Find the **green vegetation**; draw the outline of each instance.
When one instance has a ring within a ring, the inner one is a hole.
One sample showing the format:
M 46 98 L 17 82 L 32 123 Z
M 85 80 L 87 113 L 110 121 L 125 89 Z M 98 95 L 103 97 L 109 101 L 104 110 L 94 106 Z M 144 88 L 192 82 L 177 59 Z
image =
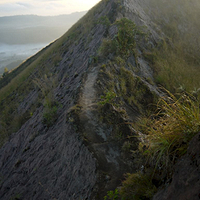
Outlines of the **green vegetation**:
M 154 70 L 155 81 L 159 84 L 160 84 L 172 92 L 177 92 L 180 87 L 184 88 L 184 90 L 188 92 L 192 92 L 195 88 L 200 88 L 200 84 L 199 80 L 200 74 L 199 67 L 200 56 L 198 62 L 194 60 L 191 59 L 191 55 L 186 54 L 182 45 L 176 44 L 175 43 L 173 47 L 169 44 L 167 44 L 164 40 L 159 46 L 150 53 L 151 52 L 146 52 L 145 55 L 148 60 L 152 63 L 152 67 Z
M 137 173 L 133 174 L 127 174 L 127 177 L 125 181 L 123 181 L 122 186 L 119 192 L 123 200 L 143 200 L 141 199 L 150 200 L 153 196 L 154 194 L 157 190 L 155 186 L 155 184 L 154 186 L 151 179 L 152 178 L 147 175 L 140 173 Z
M 117 34 L 113 39 L 109 39 L 109 38 L 103 40 L 102 44 L 99 51 L 101 55 L 106 56 L 111 53 L 117 55 L 119 55 L 124 58 L 128 58 L 132 53 L 136 58 L 136 41 L 138 40 L 145 35 L 135 24 L 133 21 L 129 20 L 126 18 L 122 18 L 122 19 L 115 22 L 114 25 L 117 25 L 118 29 L 119 29 Z
M 139 130 L 144 134 L 139 137 L 142 137 L 142 141 L 139 145 L 140 157 L 140 165 L 144 164 L 142 173 L 127 174 L 126 180 L 122 182 L 122 186 L 114 191 L 109 191 L 105 199 L 137 200 L 144 199 L 151 199 L 157 189 L 163 182 L 163 180 L 168 180 L 171 178 L 173 167 L 178 158 L 179 158 L 186 153 L 189 142 L 200 130 L 200 118 L 199 101 L 195 97 L 185 93 L 174 95 L 168 91 L 166 91 L 166 95 L 161 98 L 158 103 L 157 112 L 148 119 L 140 120 L 140 126 Z M 130 143 L 125 149 L 130 151 Z
M 19 104 L 12 102 L 8 102 L 8 104 L 4 105 L 3 105 L 3 109 L 1 109 L 0 122 L 0 146 L 2 146 L 6 140 L 7 140 L 11 133 L 12 133 L 20 129 L 23 124 L 30 118 L 30 112 L 28 111 L 24 112 L 21 114 L 20 115 L 17 111 L 17 105 Z M 38 106 L 37 105 L 33 105 L 32 110 L 34 106 Z M 0 109 L 2 106 L 2 105 L 0 105 Z
M 148 156 L 150 162 L 155 165 L 155 171 L 159 165 L 160 169 L 169 171 L 176 160 L 181 156 L 186 153 L 189 141 L 193 138 L 194 135 L 200 131 L 200 120 L 199 103 L 194 97 L 185 94 L 181 95 L 178 99 L 172 94 L 168 91 L 168 96 L 162 97 L 158 104 L 158 111 L 154 117 L 154 119 L 149 121 L 146 126 L 146 132 L 147 136 L 143 145 L 145 145 L 147 149 L 143 152 Z
M 109 191 L 107 192 L 107 196 L 104 197 L 104 200 L 117 200 L 119 197 L 119 193 L 118 189 L 115 189 L 115 191 Z
M 151 176 L 146 175 L 139 172 L 137 173 L 131 174 L 127 174 L 126 176 L 126 180 L 123 181 L 121 187 L 112 191 L 108 191 L 106 197 L 105 195 L 104 200 L 120 200 L 118 199 L 125 200 L 150 200 L 153 196 L 157 190 L 156 186 L 152 183 L 152 181 Z
M 146 55 L 152 63 L 152 67 L 154 70 L 155 79 L 158 84 L 160 84 L 172 92 L 178 92 L 177 88 L 184 88 L 184 90 L 188 92 L 192 92 L 196 88 L 200 88 L 200 83 L 199 81 L 200 73 L 199 69 L 200 61 L 199 47 L 200 41 L 199 35 L 200 27 L 199 19 L 200 15 L 200 11 L 199 13 L 200 6 L 199 2 L 195 1 L 190 1 L 184 0 L 180 2 L 179 0 L 170 0 L 166 2 L 165 1 L 151 0 L 150 3 L 153 15 L 152 18 L 161 30 L 165 33 L 166 37 L 162 39 L 160 43 L 154 48 L 146 52 Z
M 116 96 L 117 95 L 113 92 L 108 91 L 104 97 L 102 94 L 101 98 L 101 102 L 100 100 L 99 104 L 104 105 L 107 103 L 112 104 L 114 103 L 114 100 Z
M 106 26 L 107 30 L 111 24 L 109 18 L 107 16 L 103 16 L 99 18 L 97 22 L 98 23 Z
M 57 119 L 57 115 L 58 105 L 55 104 L 55 105 L 47 103 L 44 105 L 43 121 L 47 126 L 52 126 L 56 119 Z
M 58 104 L 54 97 L 53 92 L 57 84 L 57 78 L 54 74 L 54 78 L 50 73 L 50 76 L 44 75 L 44 78 L 42 79 L 37 78 L 33 81 L 39 88 L 40 89 L 45 100 L 44 99 L 44 104 L 43 121 L 47 126 L 51 126 L 56 119 L 57 117 Z
M 116 22 L 116 24 L 118 27 L 119 28 L 117 36 L 114 38 L 114 42 L 116 49 L 116 54 L 126 58 L 127 57 L 128 57 L 132 54 L 136 55 L 136 38 L 138 35 L 143 36 L 143 32 L 140 31 L 133 21 L 129 20 L 126 18 L 122 18 L 122 19 Z
M 130 71 L 123 67 L 121 68 L 120 69 L 119 79 L 120 83 L 120 89 L 119 91 L 121 95 L 129 104 L 130 105 L 136 106 L 141 113 L 150 109 L 152 109 L 153 104 L 157 101 L 157 99 L 156 95 L 152 92 L 150 90 L 146 84 L 142 81 L 140 77 L 136 76 Z
M 43 78 L 39 79 L 41 78 L 35 78 L 33 81 L 33 82 L 41 91 L 44 98 L 45 96 L 45 99 L 48 95 L 51 96 L 52 99 L 53 97 L 52 98 L 53 93 L 52 95 L 52 90 L 55 89 L 55 88 L 57 84 L 57 78 L 54 74 L 54 78 L 51 73 L 48 77 L 46 74 L 45 74 Z
M 8 72 L 8 68 L 4 68 L 4 72 L 2 76 L 3 78 L 7 75 L 9 71 Z
M 118 107 L 123 107 L 122 103 L 120 102 L 125 102 L 132 107 L 136 108 L 137 109 L 139 113 L 147 113 L 151 110 L 155 109 L 155 105 L 158 99 L 157 95 L 153 93 L 155 92 L 150 91 L 149 87 L 144 83 L 140 77 L 135 75 L 133 71 L 134 71 L 134 68 L 128 69 L 124 67 L 126 62 L 126 60 L 119 57 L 119 56 L 115 58 L 113 62 L 109 62 L 108 64 L 102 64 L 100 72 L 99 77 L 106 87 L 107 92 L 102 95 L 101 96 L 101 101 L 98 103 L 102 105 L 109 103 Z

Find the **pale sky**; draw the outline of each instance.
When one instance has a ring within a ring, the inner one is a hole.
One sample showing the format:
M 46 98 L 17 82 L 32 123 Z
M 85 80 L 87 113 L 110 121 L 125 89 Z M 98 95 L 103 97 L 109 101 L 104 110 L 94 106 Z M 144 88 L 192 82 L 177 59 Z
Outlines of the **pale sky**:
M 85 11 L 90 9 L 91 8 L 101 0 L 0 0 L 0 16 L 6 16 L 21 15 L 32 14 L 45 16 L 54 15 L 69 14 L 73 12 L 80 11 Z

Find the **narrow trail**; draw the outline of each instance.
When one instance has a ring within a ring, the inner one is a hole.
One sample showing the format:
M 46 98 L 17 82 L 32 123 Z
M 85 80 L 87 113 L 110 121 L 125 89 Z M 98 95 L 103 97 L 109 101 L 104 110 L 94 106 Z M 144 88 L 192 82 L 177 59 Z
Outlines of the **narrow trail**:
M 84 134 L 90 142 L 95 143 L 101 143 L 107 140 L 107 138 L 103 127 L 100 125 L 97 113 L 98 106 L 97 103 L 98 101 L 95 88 L 94 86 L 98 75 L 98 67 L 94 67 L 88 74 L 87 78 L 85 82 L 80 102 L 82 108 L 82 112 L 80 114 L 81 123 L 83 126 L 84 130 Z
M 97 78 L 98 72 L 97 68 L 93 68 L 88 74 L 87 79 L 85 83 L 82 96 L 81 100 L 81 104 L 84 111 L 85 110 L 92 109 L 90 108 L 96 104 L 96 102 L 95 104 L 96 98 L 96 92 L 94 86 L 95 83 Z
M 83 88 L 82 93 L 80 100 L 80 104 L 82 108 L 79 117 L 83 135 L 87 142 L 88 147 L 93 153 L 98 162 L 97 164 L 99 181 L 98 183 L 99 191 L 110 190 L 116 186 L 118 182 L 118 180 L 123 178 L 124 170 L 130 172 L 133 167 L 125 164 L 124 159 L 121 153 L 121 147 L 119 143 L 115 139 L 113 140 L 111 136 L 112 134 L 113 128 L 112 126 L 102 122 L 99 115 L 99 109 L 98 103 L 97 88 L 95 88 L 95 84 L 98 76 L 99 68 L 95 66 L 88 74 Z M 100 192 L 99 194 L 103 200 L 103 196 Z

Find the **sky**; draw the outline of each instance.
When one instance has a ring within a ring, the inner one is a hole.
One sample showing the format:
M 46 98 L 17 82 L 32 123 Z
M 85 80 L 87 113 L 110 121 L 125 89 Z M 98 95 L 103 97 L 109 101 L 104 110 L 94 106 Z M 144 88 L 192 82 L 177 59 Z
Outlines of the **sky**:
M 55 15 L 68 14 L 79 11 L 85 11 L 90 9 L 91 8 L 101 0 L 0 0 L 0 16 L 24 15 L 31 14 L 45 16 L 50 16 Z

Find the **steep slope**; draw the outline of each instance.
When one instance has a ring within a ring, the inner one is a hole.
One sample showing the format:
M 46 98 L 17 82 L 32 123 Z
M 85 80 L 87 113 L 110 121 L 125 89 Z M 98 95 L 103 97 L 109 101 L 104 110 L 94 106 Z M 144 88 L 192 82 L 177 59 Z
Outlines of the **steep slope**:
M 137 162 L 137 154 L 132 153 L 138 150 L 139 137 L 134 125 L 140 117 L 152 111 L 159 97 L 163 94 L 157 87 L 154 80 L 154 72 L 150 66 L 151 62 L 146 54 L 161 43 L 166 34 L 157 27 L 152 7 L 147 0 L 125 0 L 121 1 L 115 0 L 103 0 L 91 10 L 62 37 L 37 55 L 31 62 L 26 64 L 20 73 L 15 76 L 10 83 L 0 90 L 0 110 L 1 114 L 0 121 L 0 132 L 3 139 L 1 143 L 5 143 L 0 150 L 0 173 L 1 177 L 0 186 L 0 199 L 103 199 L 107 192 L 116 188 L 124 178 L 124 174 L 134 172 L 140 168 Z
M 76 126 L 73 107 L 77 102 L 80 89 L 83 85 L 83 77 L 86 76 L 92 65 L 93 59 L 101 43 L 101 41 L 106 31 L 105 27 L 102 23 L 95 24 L 101 16 L 110 14 L 112 23 L 117 16 L 115 16 L 117 5 L 113 0 L 109 2 L 101 2 L 97 7 L 92 10 L 62 38 L 54 44 L 36 61 L 39 66 L 35 68 L 34 63 L 23 71 L 25 76 L 22 86 L 17 86 L 15 91 L 2 102 L 2 107 L 9 102 L 15 102 L 14 106 L 19 108 L 13 112 L 13 116 L 22 116 L 25 111 L 30 119 L 20 128 L 20 130 L 12 135 L 7 143 L 1 148 L 1 173 L 2 177 L 1 190 L 1 198 L 4 199 L 14 198 L 19 195 L 23 199 L 82 199 L 91 198 L 92 192 L 99 179 L 97 171 L 97 162 L 92 152 L 88 151 L 88 147 L 84 145 L 81 134 Z M 48 97 L 56 101 L 58 105 L 56 116 L 56 121 L 52 123 L 53 125 L 43 123 L 44 119 L 44 108 L 40 92 L 33 84 L 32 79 L 37 78 L 44 79 L 43 75 L 44 71 L 49 79 L 52 77 L 57 83 L 52 92 L 53 97 Z M 32 67 L 31 76 L 24 73 Z M 54 60 L 54 55 L 58 57 L 59 62 Z M 36 108 L 34 104 L 39 103 Z M 33 113 L 31 117 L 29 112 Z

